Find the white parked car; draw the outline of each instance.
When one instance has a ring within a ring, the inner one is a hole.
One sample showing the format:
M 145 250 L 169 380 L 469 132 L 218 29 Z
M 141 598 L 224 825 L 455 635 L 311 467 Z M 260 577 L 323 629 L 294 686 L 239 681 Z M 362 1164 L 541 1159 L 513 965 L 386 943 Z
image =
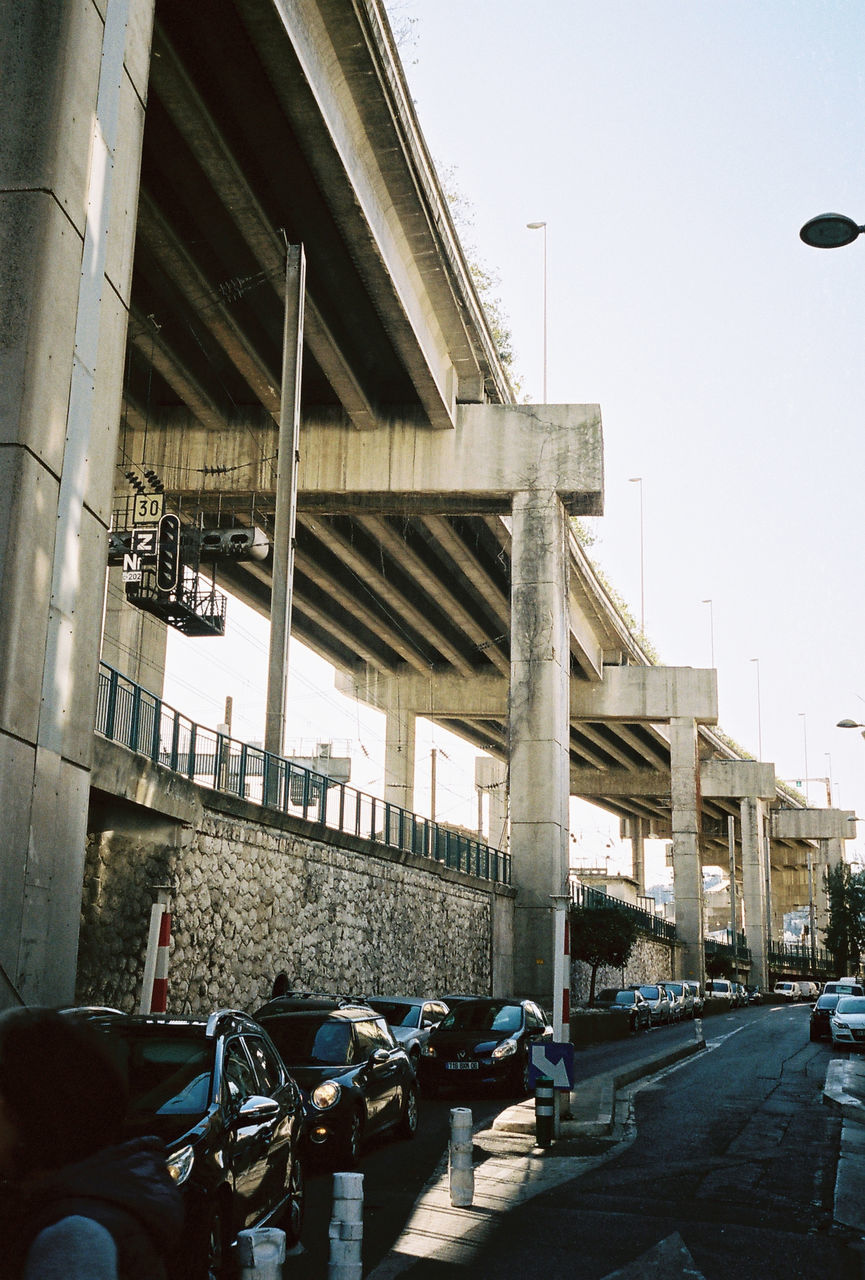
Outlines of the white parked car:
M 833 1048 L 850 1048 L 858 1045 L 865 1048 L 865 996 L 841 996 L 830 1018 L 830 1028 Z
M 789 1001 L 799 1001 L 802 997 L 802 991 L 799 983 L 795 981 L 777 981 L 773 989 L 773 994 L 781 997 Z
M 729 979 L 709 979 L 706 983 L 705 992 L 707 998 L 719 999 L 725 1002 L 729 1008 L 732 1008 L 734 1003 L 734 993 L 732 983 Z

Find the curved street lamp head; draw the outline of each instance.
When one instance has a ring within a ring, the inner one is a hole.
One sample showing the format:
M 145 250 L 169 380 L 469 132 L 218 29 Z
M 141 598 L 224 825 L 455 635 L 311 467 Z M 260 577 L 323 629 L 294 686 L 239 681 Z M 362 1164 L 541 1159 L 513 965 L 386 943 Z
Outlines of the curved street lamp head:
M 534 222 L 530 222 L 526 225 L 527 229 L 543 229 L 547 225 L 545 221 L 536 221 Z
M 862 723 L 853 721 L 852 719 L 844 719 L 836 723 L 836 727 L 847 728 L 865 728 L 865 727 Z
M 842 214 L 834 213 L 825 213 L 810 219 L 800 230 L 800 239 L 809 246 L 820 248 L 830 248 L 846 246 L 854 241 L 865 228 L 856 224 L 854 220 Z

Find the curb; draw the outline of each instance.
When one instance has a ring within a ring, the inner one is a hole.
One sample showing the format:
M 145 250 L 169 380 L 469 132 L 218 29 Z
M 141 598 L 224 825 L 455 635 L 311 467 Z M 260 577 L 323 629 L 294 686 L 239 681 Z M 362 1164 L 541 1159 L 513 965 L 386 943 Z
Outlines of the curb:
M 844 1119 L 859 1123 L 865 1123 L 865 1103 L 862 1098 L 865 1093 L 865 1064 L 844 1059 L 832 1059 L 829 1064 L 823 1091 L 823 1104 L 840 1113 Z
M 619 1090 L 635 1081 L 657 1073 L 705 1049 L 705 1040 L 700 1029 L 694 1040 L 611 1071 L 584 1080 L 570 1095 L 570 1118 L 562 1119 L 559 1137 L 601 1137 L 611 1133 L 615 1125 L 616 1094 Z M 493 1130 L 502 1133 L 535 1134 L 534 1099 L 530 1098 L 505 1110 L 498 1115 L 492 1125 Z M 581 1120 L 573 1118 L 580 1113 L 588 1117 Z M 586 1115 L 591 1111 L 592 1119 Z

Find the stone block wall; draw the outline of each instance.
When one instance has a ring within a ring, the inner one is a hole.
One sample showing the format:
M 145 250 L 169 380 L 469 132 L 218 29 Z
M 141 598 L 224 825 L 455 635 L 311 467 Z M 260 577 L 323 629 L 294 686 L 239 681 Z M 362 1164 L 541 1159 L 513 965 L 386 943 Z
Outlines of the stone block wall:
M 491 937 L 512 930 L 514 891 L 482 882 L 424 859 L 342 835 L 336 844 L 314 836 L 315 826 L 211 792 L 191 823 L 154 822 L 144 811 L 116 811 L 93 822 L 87 845 L 76 998 L 81 1003 L 107 1004 L 128 1011 L 138 1009 L 151 906 L 157 884 L 174 885 L 168 1007 L 175 1014 L 205 1013 L 222 1006 L 252 1009 L 268 998 L 275 973 L 285 970 L 292 985 L 311 990 L 374 994 L 441 994 L 449 990 L 488 993 L 496 988 Z
M 639 935 L 623 972 L 622 968 L 599 968 L 596 979 L 596 992 L 605 987 L 618 987 L 655 981 L 673 980 L 673 945 L 645 935 Z M 588 1001 L 591 981 L 591 967 L 583 962 L 573 960 L 571 968 L 571 1002 L 575 1005 Z

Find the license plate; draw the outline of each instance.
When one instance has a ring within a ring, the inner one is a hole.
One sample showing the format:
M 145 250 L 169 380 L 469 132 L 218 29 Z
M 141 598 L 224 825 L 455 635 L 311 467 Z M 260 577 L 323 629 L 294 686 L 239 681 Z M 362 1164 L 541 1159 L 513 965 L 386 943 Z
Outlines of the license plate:
M 478 1063 L 474 1061 L 468 1061 L 466 1062 L 446 1062 L 445 1065 L 446 1069 L 451 1070 L 478 1070 Z

